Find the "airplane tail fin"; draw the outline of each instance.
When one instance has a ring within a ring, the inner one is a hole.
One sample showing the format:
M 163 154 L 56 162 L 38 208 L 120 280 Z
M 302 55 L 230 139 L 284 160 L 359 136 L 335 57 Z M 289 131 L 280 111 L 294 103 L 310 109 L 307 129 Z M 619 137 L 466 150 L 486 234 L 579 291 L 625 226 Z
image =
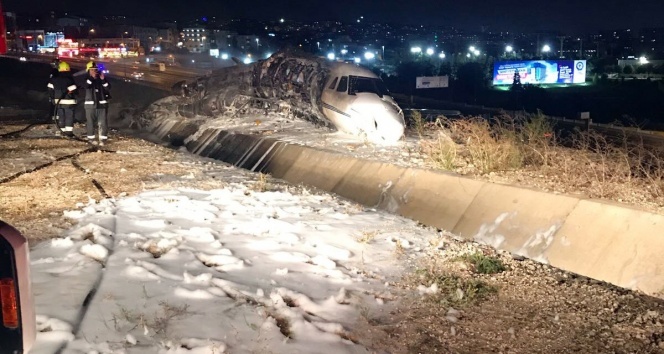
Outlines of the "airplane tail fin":
M 231 60 L 236 63 L 235 64 L 239 65 L 243 65 L 244 64 L 239 58 L 235 57 L 231 57 Z

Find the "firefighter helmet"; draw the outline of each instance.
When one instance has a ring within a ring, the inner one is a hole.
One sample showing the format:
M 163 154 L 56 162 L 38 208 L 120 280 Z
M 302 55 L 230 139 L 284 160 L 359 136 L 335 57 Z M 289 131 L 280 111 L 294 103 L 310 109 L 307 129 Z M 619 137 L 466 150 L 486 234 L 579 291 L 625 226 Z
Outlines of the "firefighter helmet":
M 70 71 L 70 67 L 69 64 L 63 61 L 60 61 L 58 65 L 58 71 L 61 72 Z
M 94 61 L 89 61 L 86 65 L 86 71 L 89 71 L 91 69 L 97 69 L 97 65 L 96 64 Z

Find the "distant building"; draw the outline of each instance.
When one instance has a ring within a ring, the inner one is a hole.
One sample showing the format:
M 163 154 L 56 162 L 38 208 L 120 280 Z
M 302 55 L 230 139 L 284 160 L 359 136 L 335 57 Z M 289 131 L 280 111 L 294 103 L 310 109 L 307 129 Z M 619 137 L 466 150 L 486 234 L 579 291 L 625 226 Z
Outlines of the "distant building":
M 34 51 L 38 51 L 39 47 L 44 45 L 45 34 L 43 30 L 19 30 L 15 32 L 15 38 L 16 44 L 18 49 L 25 50 Z
M 211 47 L 217 48 L 221 51 L 227 51 L 232 49 L 236 47 L 237 37 L 237 33 L 233 31 L 221 30 L 213 30 L 211 37 Z
M 236 38 L 237 48 L 242 51 L 248 53 L 260 53 L 262 45 L 260 37 L 253 35 L 237 35 Z
M 154 47 L 159 43 L 159 30 L 154 27 L 149 27 L 129 25 L 118 26 L 119 37 L 129 40 L 130 39 L 137 39 L 140 44 L 141 48 L 143 48 L 146 53 L 151 52 Z
M 76 16 L 68 15 L 68 16 L 57 18 L 56 23 L 57 27 L 62 30 L 66 38 L 76 38 L 87 37 L 90 33 L 89 34 L 90 26 L 90 21 L 86 18 Z
M 183 44 L 187 49 L 190 53 L 205 53 L 209 52 L 210 44 L 209 31 L 202 27 L 189 27 L 183 29 Z
M 640 54 L 663 53 L 664 51 L 664 27 L 662 28 L 645 28 L 640 31 L 638 37 L 638 47 Z

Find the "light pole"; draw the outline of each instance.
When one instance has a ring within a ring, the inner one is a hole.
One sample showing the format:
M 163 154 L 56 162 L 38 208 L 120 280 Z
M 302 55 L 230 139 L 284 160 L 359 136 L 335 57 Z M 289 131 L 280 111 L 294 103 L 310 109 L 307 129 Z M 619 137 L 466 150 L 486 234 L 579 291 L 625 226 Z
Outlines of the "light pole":
M 542 48 L 542 53 L 544 53 L 543 57 L 544 56 L 545 56 L 551 51 L 551 47 L 547 44 L 545 44 Z

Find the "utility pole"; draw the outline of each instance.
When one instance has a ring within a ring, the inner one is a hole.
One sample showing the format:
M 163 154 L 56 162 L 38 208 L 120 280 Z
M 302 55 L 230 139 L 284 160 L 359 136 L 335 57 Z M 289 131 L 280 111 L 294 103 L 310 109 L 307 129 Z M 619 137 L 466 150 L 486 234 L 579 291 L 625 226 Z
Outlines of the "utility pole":
M 562 59 L 564 57 L 563 52 L 563 45 L 565 37 L 566 36 L 560 36 L 556 37 L 560 40 L 560 56 L 558 56 Z

